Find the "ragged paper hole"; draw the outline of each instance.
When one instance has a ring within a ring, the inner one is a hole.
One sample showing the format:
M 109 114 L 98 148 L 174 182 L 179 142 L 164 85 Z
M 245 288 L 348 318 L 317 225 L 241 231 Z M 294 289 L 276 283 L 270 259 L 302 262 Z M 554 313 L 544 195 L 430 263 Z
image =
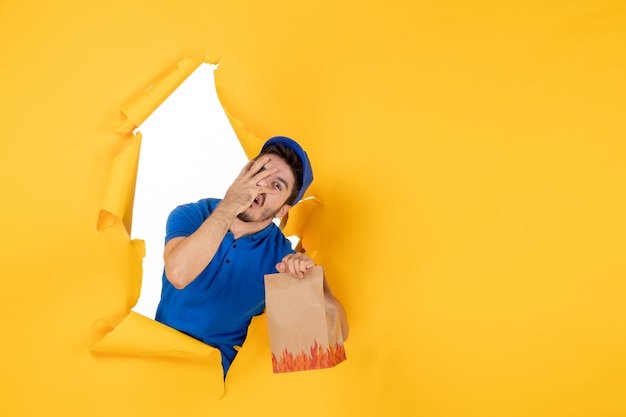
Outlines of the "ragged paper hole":
M 209 197 L 221 197 L 242 167 L 248 160 L 217 96 L 214 79 L 215 65 L 201 64 L 138 128 L 143 138 L 140 154 L 133 214 L 132 237 L 146 241 L 146 256 L 143 263 L 143 279 L 140 297 L 133 310 L 148 317 L 154 317 L 160 296 L 163 267 L 162 257 L 167 216 L 176 206 Z

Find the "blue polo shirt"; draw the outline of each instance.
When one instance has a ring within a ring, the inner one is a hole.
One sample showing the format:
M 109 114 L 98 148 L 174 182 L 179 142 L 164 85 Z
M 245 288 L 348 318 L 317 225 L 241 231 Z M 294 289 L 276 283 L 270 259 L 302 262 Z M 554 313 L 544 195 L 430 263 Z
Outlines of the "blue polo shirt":
M 275 265 L 288 254 L 294 252 L 289 241 L 274 223 L 270 223 L 267 227 L 257 233 L 236 239 L 230 231 L 226 234 L 213 259 L 197 278 L 183 289 L 176 289 L 168 280 L 164 270 L 162 280 L 162 292 L 155 319 L 219 349 L 221 353 L 225 376 L 236 354 L 235 346 L 241 346 L 246 337 L 248 327 L 253 316 L 261 314 L 265 307 L 264 274 L 276 273 Z M 167 221 L 165 243 L 176 237 L 188 236 L 195 232 L 209 216 L 221 200 L 217 199 L 204 199 L 197 202 L 179 206 L 173 210 Z

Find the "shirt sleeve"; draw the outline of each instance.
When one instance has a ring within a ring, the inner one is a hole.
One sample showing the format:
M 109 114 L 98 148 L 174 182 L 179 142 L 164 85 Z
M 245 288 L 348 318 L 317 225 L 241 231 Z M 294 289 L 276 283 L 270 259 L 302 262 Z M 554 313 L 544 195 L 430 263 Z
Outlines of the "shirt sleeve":
M 177 207 L 169 214 L 166 224 L 166 230 L 165 243 L 174 238 L 179 237 L 186 237 L 194 233 L 208 217 L 209 213 L 207 208 L 203 206 L 201 202 L 182 205 Z

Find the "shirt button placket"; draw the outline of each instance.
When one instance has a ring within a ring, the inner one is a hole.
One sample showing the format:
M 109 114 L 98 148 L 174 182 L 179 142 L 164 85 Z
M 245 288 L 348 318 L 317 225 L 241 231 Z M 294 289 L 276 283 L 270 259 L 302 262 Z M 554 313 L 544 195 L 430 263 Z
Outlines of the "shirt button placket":
M 236 249 L 237 248 L 237 244 L 235 242 L 232 246 L 233 249 Z M 227 258 L 225 261 L 226 264 L 230 264 L 230 259 Z

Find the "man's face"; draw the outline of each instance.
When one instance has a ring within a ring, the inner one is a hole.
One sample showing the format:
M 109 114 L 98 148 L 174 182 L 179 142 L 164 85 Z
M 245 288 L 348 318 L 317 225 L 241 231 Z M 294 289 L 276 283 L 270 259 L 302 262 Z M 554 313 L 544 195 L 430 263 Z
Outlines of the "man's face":
M 288 164 L 281 158 L 272 154 L 268 154 L 270 160 L 263 166 L 262 170 L 276 168 L 276 173 L 265 178 L 259 182 L 259 185 L 269 187 L 275 190 L 275 193 L 260 194 L 256 197 L 251 206 L 237 217 L 244 222 L 264 222 L 285 215 L 289 207 L 285 204 L 291 193 L 295 184 L 295 179 L 292 171 Z

